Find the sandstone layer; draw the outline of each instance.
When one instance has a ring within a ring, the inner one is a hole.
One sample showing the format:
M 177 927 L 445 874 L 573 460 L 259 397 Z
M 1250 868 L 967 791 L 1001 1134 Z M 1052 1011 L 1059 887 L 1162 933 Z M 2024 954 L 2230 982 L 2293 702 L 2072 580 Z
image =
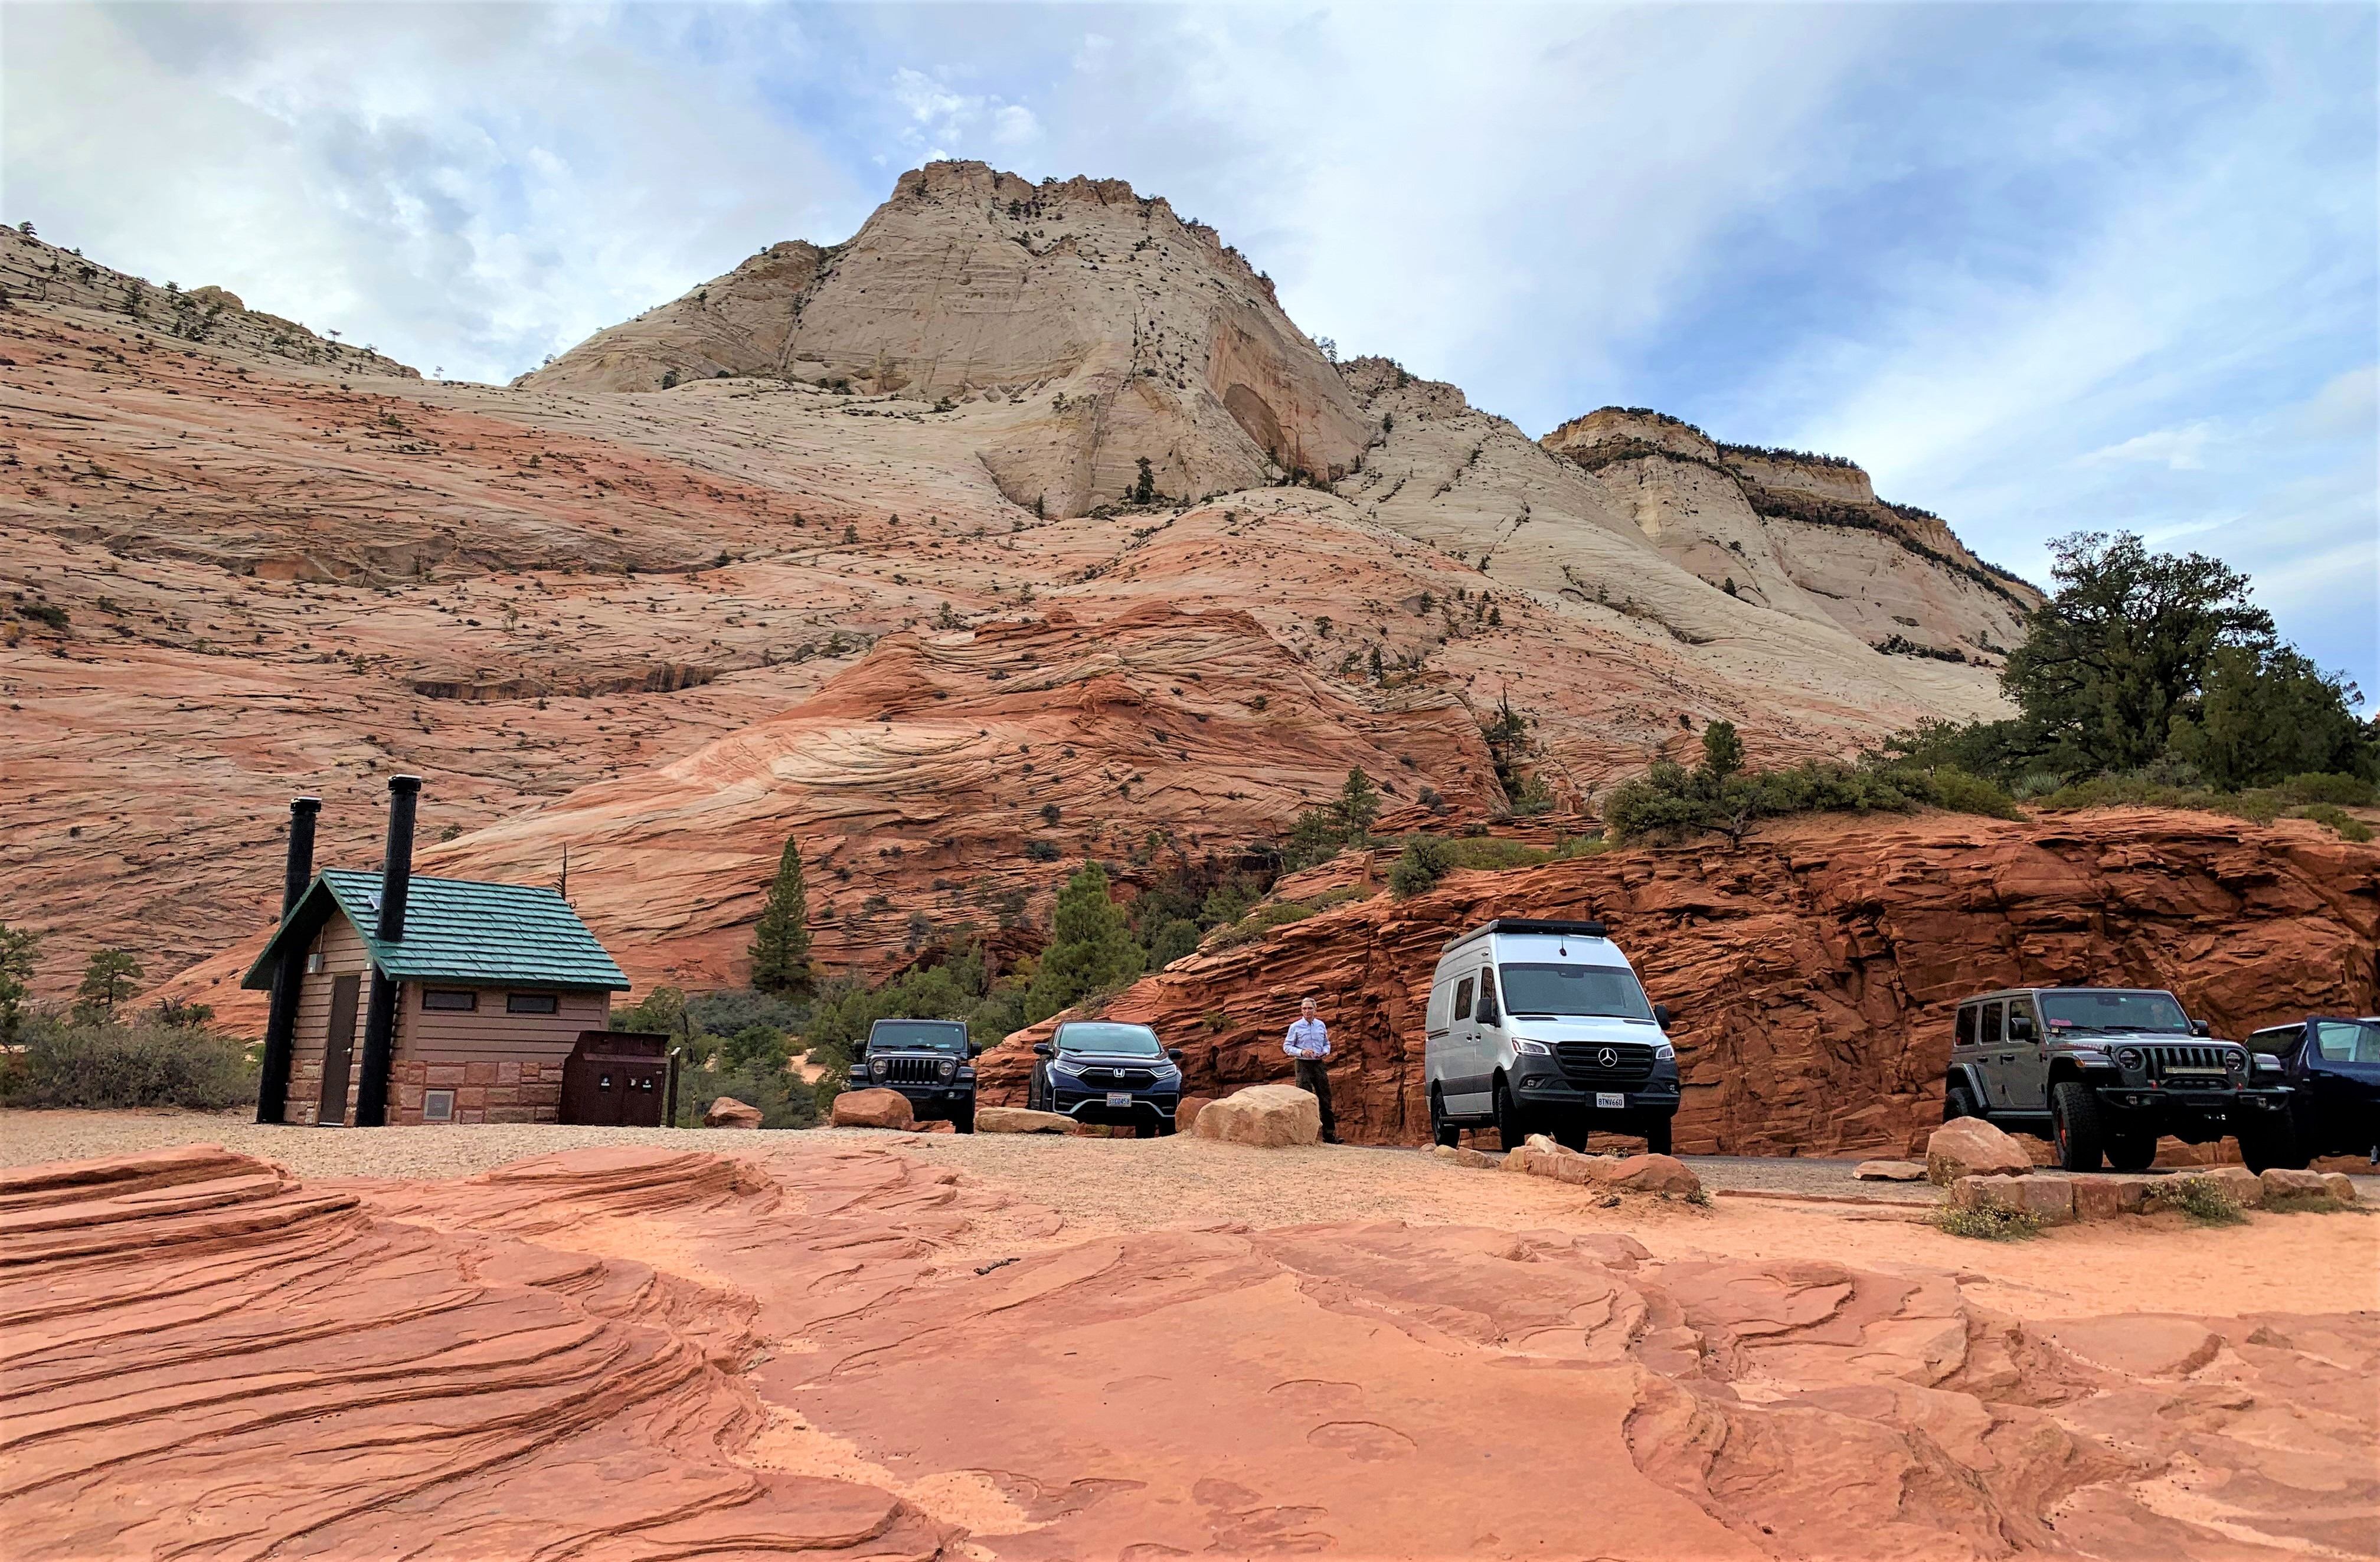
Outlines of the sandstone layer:
M 1427 1132 L 1422 1014 L 1439 949 L 1451 938 L 1496 915 L 1602 918 L 1638 971 L 1649 997 L 1672 1008 L 1683 1095 L 1674 1139 L 1682 1153 L 1827 1155 L 1881 1150 L 1919 1154 L 1939 1121 L 1956 1003 L 2000 986 L 2094 984 L 2168 987 L 2227 1037 L 2306 1012 L 2365 1013 L 2380 1008 L 2380 846 L 2350 844 L 2309 823 L 2256 827 L 2204 817 L 2126 809 L 2022 824 L 1943 815 L 1863 824 L 1797 820 L 1724 844 L 1621 851 L 1498 874 L 1456 872 L 1430 892 L 1402 902 L 1384 893 L 1281 926 L 1253 943 L 1196 955 L 1141 980 L 1104 1006 L 1106 1017 L 1147 1023 L 1186 1054 L 1187 1089 L 1208 1095 L 1292 1072 L 1280 1041 L 1304 998 L 1315 998 L 1333 1035 L 1333 1098 L 1342 1136 L 1363 1143 L 1423 1143 Z M 1043 1025 L 1019 1033 L 979 1062 L 987 1100 L 1016 1097 Z
M 1054 1215 L 900 1155 L 829 1145 L 746 1161 L 632 1147 L 524 1161 L 466 1181 L 302 1188 L 267 1164 L 214 1151 L 15 1170 L 0 1181 L 0 1257 L 21 1302 L 0 1315 L 0 1377 L 11 1399 L 0 1518 L 21 1557 L 381 1556 L 395 1523 L 414 1549 L 620 1557 L 809 1556 L 1044 1557 L 1330 1551 L 1375 1557 L 1594 1553 L 1641 1559 L 1831 1556 L 1855 1532 L 1863 1554 L 1977 1559 L 2036 1549 L 2109 1558 L 2373 1554 L 2368 1382 L 2380 1345 L 2369 1314 L 2221 1316 L 2081 1311 L 2020 1318 L 1974 1299 L 1975 1276 L 1792 1257 L 1696 1257 L 1673 1234 L 1399 1223 L 1169 1229 L 1071 1238 Z M 1142 1177 L 1199 1146 L 1149 1143 Z M 1056 1137 L 1010 1144 L 1053 1155 L 1101 1146 Z
M 1961 633 L 1970 575 L 1858 527 L 1757 517 L 1809 601 L 1733 596 L 1611 482 L 1381 358 L 1331 366 L 1281 313 L 1265 279 L 1208 230 L 1112 182 L 1030 185 L 969 163 L 918 170 L 849 242 L 783 245 L 507 388 L 435 382 L 203 289 L 167 294 L 16 232 L 1 237 L 1 565 L 0 907 L 42 934 L 36 993 L 64 996 L 94 949 L 128 944 L 156 980 L 252 1029 L 257 1011 L 231 987 L 276 909 L 281 826 L 292 793 L 325 797 L 322 862 L 370 866 L 389 772 L 424 774 L 424 869 L 562 881 L 638 984 L 735 985 L 762 887 L 787 834 L 803 839 L 823 968 L 879 975 L 963 923 L 1036 939 L 1055 886 L 1085 854 L 1158 872 L 1172 851 L 1244 852 L 1363 765 L 1411 822 L 1478 823 L 1500 808 L 1475 728 L 1506 696 L 1531 718 L 1536 768 L 1575 829 L 1603 792 L 1726 717 L 1762 761 L 1842 755 L 1923 719 L 1998 710 L 1989 666 L 1879 652 L 1841 599 L 1903 602 L 1931 635 Z M 1146 454 L 1160 503 L 1118 503 Z M 1328 487 L 1268 486 L 1286 464 Z M 1800 479 L 1771 464 L 1755 476 L 1779 492 Z

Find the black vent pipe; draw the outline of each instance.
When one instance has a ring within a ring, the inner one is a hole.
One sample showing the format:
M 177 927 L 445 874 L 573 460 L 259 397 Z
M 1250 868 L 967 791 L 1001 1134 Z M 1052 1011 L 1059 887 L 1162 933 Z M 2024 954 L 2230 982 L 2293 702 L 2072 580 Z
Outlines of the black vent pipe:
M 273 970 L 256 1118 L 261 1124 L 285 1122 L 289 1072 L 294 1050 L 294 1033 L 308 940 L 295 940 L 284 947 Z M 317 817 L 322 805 L 317 796 L 300 796 L 291 800 L 282 919 L 285 924 L 310 885 Z
M 397 774 L 389 780 L 390 805 L 376 932 L 382 944 L 401 942 L 404 938 L 418 798 L 422 783 L 419 777 Z M 384 1126 L 399 987 L 375 962 L 372 975 L 354 1120 L 358 1127 Z

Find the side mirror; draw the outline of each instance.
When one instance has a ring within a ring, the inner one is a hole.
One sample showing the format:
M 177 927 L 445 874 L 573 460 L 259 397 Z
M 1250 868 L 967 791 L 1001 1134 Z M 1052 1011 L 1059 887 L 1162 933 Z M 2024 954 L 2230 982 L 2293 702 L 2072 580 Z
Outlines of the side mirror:
M 2195 1036 L 2204 1037 L 2212 1037 L 2213 1034 L 2211 1023 L 2193 1019 L 2190 1023 L 2191 1034 Z
M 1184 1062 L 1184 1054 L 1181 1048 L 1166 1048 L 1166 1056 L 1178 1066 Z
M 1055 1056 L 1055 1049 L 1052 1044 L 1047 1040 L 1034 1044 L 1033 1052 L 1038 1057 L 1048 1058 Z
M 1666 1004 L 1657 1003 L 1653 1009 L 1654 1017 L 1658 1025 L 1666 1031 L 1673 1022 L 1674 1017 L 1673 1012 Z

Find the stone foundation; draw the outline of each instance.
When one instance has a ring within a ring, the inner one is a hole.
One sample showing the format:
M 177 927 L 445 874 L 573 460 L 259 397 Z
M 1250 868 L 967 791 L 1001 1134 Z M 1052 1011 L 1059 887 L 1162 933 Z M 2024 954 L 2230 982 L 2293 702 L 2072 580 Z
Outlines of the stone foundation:
M 423 1124 L 423 1097 L 429 1090 L 452 1090 L 455 1096 L 453 1123 L 511 1123 L 558 1122 L 564 1068 L 562 1060 L 541 1061 L 496 1060 L 435 1063 L 416 1059 L 397 1061 L 393 1068 L 391 1122 L 401 1125 Z

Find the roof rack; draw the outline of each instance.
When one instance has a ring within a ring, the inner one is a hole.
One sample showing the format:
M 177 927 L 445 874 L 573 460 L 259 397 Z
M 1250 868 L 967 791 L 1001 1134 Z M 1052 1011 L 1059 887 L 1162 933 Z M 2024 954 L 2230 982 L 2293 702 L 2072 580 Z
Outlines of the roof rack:
M 1580 921 L 1500 917 L 1449 940 L 1442 948 L 1442 953 L 1482 936 L 1499 933 L 1562 936 L 1588 938 L 1607 938 L 1607 925 L 1599 919 Z

